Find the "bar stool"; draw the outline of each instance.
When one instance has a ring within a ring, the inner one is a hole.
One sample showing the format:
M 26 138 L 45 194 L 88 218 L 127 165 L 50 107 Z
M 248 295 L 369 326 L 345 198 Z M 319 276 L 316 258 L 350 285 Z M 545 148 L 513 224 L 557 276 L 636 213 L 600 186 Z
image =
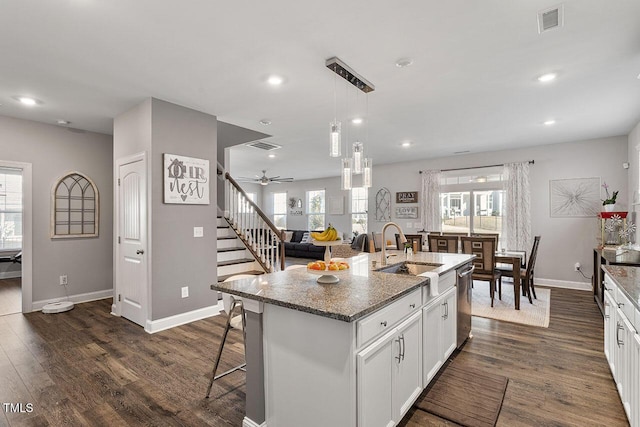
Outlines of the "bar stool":
M 206 398 L 209 398 L 212 387 L 214 381 L 234 372 L 239 370 L 246 371 L 246 319 L 244 307 L 241 299 L 239 299 L 229 294 L 223 293 L 223 310 L 228 313 L 227 317 L 226 326 L 218 350 L 210 381 L 207 389 Z M 237 366 L 223 373 L 216 375 L 219 364 L 228 333 L 232 327 L 238 329 L 242 329 L 243 335 L 243 344 L 245 355 L 245 363 Z M 246 278 L 252 278 L 257 276 L 250 274 L 239 274 L 229 277 L 223 281 L 226 282 Z M 239 307 L 240 309 L 240 314 L 234 317 L 234 310 Z

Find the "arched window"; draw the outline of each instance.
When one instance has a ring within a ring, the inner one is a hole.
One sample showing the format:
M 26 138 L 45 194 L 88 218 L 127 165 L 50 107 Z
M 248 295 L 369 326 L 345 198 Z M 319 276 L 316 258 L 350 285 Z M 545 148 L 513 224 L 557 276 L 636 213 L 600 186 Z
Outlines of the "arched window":
M 51 238 L 84 237 L 97 237 L 99 222 L 99 197 L 97 188 L 90 178 L 78 172 L 70 172 L 59 179 L 54 186 L 52 192 L 52 205 Z

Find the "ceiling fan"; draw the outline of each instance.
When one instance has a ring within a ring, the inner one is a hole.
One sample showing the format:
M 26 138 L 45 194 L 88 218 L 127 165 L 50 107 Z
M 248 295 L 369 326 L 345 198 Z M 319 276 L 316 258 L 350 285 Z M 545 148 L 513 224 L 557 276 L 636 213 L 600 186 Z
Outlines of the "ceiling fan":
M 238 177 L 238 181 L 243 182 L 254 182 L 264 186 L 268 185 L 270 183 L 274 183 L 278 184 L 284 182 L 292 182 L 294 178 L 280 178 L 280 176 L 268 177 L 266 175 L 266 170 L 262 170 L 263 175 L 260 178 L 257 174 L 255 178 L 242 177 Z

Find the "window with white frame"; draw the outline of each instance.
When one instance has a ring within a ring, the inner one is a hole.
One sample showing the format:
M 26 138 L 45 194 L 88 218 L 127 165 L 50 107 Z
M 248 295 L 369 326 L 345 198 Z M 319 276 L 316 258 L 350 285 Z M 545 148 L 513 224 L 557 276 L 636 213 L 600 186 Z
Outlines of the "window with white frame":
M 306 191 L 308 223 L 308 229 L 311 231 L 319 231 L 325 229 L 325 190 L 311 190 L 313 191 Z
M 281 192 L 279 193 L 273 193 L 273 222 L 275 226 L 279 229 L 286 229 L 287 217 L 287 192 Z
M 368 198 L 368 189 L 363 187 L 357 187 L 351 189 L 351 214 L 352 232 L 360 234 L 367 233 L 368 226 L 367 222 Z
M 22 173 L 20 169 L 4 168 L 0 168 L 0 250 L 18 250 L 22 248 L 22 211 L 23 207 L 22 192 Z

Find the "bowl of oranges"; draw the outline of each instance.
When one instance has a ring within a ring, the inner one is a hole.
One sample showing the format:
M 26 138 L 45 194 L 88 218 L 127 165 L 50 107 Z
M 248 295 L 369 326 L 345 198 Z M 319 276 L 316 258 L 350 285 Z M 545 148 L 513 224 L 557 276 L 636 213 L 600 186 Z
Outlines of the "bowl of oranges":
M 331 261 L 328 263 L 324 261 L 314 261 L 307 264 L 307 272 L 320 276 L 317 280 L 318 283 L 326 284 L 337 283 L 339 280 L 338 276 L 349 273 L 350 265 L 345 261 Z

